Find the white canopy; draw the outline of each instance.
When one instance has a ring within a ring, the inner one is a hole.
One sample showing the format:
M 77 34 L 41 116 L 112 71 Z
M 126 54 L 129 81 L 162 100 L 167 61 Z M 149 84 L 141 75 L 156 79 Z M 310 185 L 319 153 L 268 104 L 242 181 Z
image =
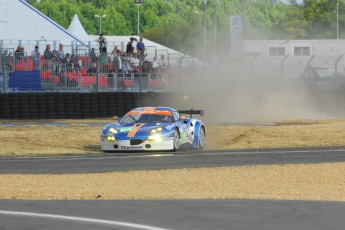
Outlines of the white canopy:
M 38 10 L 33 7 L 24 0 L 0 0 L 0 40 L 38 40 L 42 39 L 55 41 L 59 41 L 66 44 L 75 41 L 80 44 L 86 45 L 86 41 L 84 41 L 85 37 L 76 37 L 80 35 L 69 32 L 58 24 Z
M 87 33 L 81 23 L 77 15 L 78 14 L 75 14 L 67 30 L 70 33 L 75 35 L 83 41 L 89 41 L 90 39 L 89 35 Z

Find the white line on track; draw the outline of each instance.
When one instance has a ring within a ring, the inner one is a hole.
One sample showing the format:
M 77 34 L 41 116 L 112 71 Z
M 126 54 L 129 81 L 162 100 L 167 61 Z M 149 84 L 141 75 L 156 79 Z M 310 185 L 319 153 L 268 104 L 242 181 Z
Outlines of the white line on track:
M 79 160 L 77 161 L 86 160 L 99 160 L 114 159 L 118 159 L 125 158 L 123 159 L 134 158 L 145 158 L 174 156 L 173 154 L 164 154 L 156 155 L 158 154 L 153 154 L 151 155 L 133 155 L 119 156 L 113 155 L 115 156 L 98 156 L 92 157 L 76 156 L 78 157 L 71 156 L 67 157 L 61 156 L 41 157 L 26 157 L 10 158 L 6 158 L 0 159 L 0 161 L 11 161 L 11 162 L 15 161 L 30 160 L 34 161 L 35 160 L 56 161 L 65 161 L 70 160 L 68 161 Z
M 99 219 L 89 218 L 79 217 L 60 215 L 46 214 L 42 213 L 22 212 L 0 210 L 0 215 L 22 216 L 29 217 L 35 217 L 51 219 L 55 219 L 72 221 L 81 222 L 93 223 L 97 224 L 106 225 L 120 226 L 127 227 L 135 229 L 156 230 L 170 230 L 168 229 L 162 228 L 145 225 L 129 223 L 125 222 L 113 221 Z

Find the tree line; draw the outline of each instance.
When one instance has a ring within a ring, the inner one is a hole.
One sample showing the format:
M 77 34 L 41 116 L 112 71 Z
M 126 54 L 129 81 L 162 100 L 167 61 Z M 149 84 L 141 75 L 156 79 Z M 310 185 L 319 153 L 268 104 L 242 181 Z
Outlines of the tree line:
M 301 3 L 296 0 L 289 0 L 288 4 L 278 0 L 208 0 L 205 6 L 203 0 L 144 0 L 141 6 L 134 5 L 134 0 L 27 0 L 27 2 L 67 29 L 73 17 L 76 13 L 88 34 L 99 34 L 99 19 L 94 17 L 95 14 L 107 16 L 102 21 L 102 32 L 106 35 L 137 35 L 138 15 L 138 6 L 140 15 L 140 36 L 157 42 L 177 50 L 199 56 L 204 36 L 204 26 L 206 27 L 207 47 L 212 47 L 215 42 L 218 47 L 228 47 L 230 40 L 230 15 L 243 15 L 244 25 L 244 31 L 243 35 L 245 39 L 331 39 L 344 38 L 343 28 L 345 21 L 345 0 L 305 0 Z M 217 40 L 214 41 L 215 25 L 217 29 Z

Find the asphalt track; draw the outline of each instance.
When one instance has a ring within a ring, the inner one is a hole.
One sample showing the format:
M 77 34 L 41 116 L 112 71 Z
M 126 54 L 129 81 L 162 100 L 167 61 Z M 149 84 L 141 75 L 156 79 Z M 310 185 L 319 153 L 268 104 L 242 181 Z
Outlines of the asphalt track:
M 258 229 L 273 230 L 278 228 L 283 230 L 294 229 L 312 230 L 325 229 L 344 229 L 345 221 L 345 202 L 291 201 L 247 200 L 238 200 L 226 199 L 224 200 L 150 200 L 142 201 L 138 200 L 122 201 L 34 201 L 0 200 L 0 229 L 49 229 L 53 230 L 68 229 L 149 229 L 155 230 L 178 229 L 184 230 L 235 229 Z M 0 158 L 0 173 L 7 174 L 22 173 L 26 174 L 65 173 L 86 173 L 135 170 L 208 167 L 305 163 L 345 162 L 345 148 L 332 149 L 274 150 L 269 151 L 235 152 L 226 151 L 216 152 L 199 152 L 157 153 L 153 154 L 137 153 L 110 154 L 94 156 L 90 155 L 78 156 L 64 156 L 25 158 L 6 157 Z
M 306 149 L 292 150 L 282 149 L 252 152 L 213 151 L 193 152 L 162 153 L 158 152 L 154 153 L 120 153 L 97 155 L 63 156 L 45 157 L 12 157 L 4 157 L 0 158 L 0 173 L 5 174 L 55 174 L 78 173 L 94 173 L 118 171 L 141 170 L 151 170 L 172 169 L 189 168 L 212 167 L 251 165 L 289 164 L 302 163 L 306 163 L 345 162 L 345 148 L 340 148 L 336 149 L 318 149 L 310 150 Z

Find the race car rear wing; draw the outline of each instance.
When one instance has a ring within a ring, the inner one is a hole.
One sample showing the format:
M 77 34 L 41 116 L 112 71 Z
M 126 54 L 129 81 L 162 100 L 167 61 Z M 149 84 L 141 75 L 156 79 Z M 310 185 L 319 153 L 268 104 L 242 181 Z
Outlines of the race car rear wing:
M 181 114 L 190 114 L 191 119 L 193 114 L 197 114 L 201 116 L 204 116 L 204 110 L 197 110 L 192 109 L 188 110 L 179 110 L 177 111 Z

